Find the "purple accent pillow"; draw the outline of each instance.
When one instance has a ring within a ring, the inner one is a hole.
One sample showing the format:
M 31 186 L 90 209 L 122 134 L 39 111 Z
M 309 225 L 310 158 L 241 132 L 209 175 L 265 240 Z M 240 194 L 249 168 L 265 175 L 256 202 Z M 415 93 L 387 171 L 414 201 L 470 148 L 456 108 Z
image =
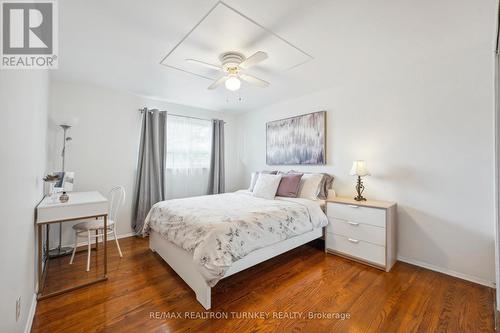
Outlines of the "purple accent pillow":
M 301 178 L 302 178 L 303 174 L 293 173 L 295 174 L 283 174 L 276 194 L 277 196 L 286 197 L 297 197 Z

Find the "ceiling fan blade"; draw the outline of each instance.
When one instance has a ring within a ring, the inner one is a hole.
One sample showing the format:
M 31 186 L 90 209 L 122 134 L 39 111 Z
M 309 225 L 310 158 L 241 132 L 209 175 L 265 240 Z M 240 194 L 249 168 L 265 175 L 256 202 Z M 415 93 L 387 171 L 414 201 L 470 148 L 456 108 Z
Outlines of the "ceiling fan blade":
M 251 84 L 261 87 L 267 87 L 271 84 L 270 83 L 264 80 L 258 78 L 254 76 L 248 74 L 240 73 L 240 78 L 245 81 Z
M 187 61 L 192 63 L 197 64 L 213 69 L 217 70 L 221 70 L 222 68 L 221 66 L 212 64 L 197 60 L 193 59 L 184 59 Z
M 228 78 L 228 76 L 222 76 L 219 78 L 211 84 L 208 88 L 210 90 L 212 90 L 223 84 Z
M 241 68 L 246 69 L 251 67 L 255 65 L 268 58 L 268 57 L 267 53 L 262 51 L 258 51 L 251 56 L 249 57 L 245 60 L 239 65 Z

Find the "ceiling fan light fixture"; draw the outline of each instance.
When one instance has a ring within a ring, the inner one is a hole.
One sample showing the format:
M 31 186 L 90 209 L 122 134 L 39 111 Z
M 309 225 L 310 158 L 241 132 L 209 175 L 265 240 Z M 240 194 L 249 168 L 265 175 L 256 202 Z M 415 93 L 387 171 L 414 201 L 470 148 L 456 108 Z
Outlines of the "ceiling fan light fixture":
M 241 82 L 239 78 L 235 76 L 230 76 L 225 82 L 225 86 L 227 90 L 234 91 L 239 90 L 241 86 Z
M 240 89 L 242 80 L 252 85 L 260 87 L 268 87 L 270 83 L 266 81 L 242 71 L 252 67 L 267 59 L 268 57 L 267 53 L 260 51 L 255 52 L 252 56 L 246 57 L 243 54 L 233 51 L 222 53 L 219 57 L 221 65 L 217 65 L 202 61 L 189 58 L 186 61 L 220 71 L 219 77 L 213 81 L 211 85 L 206 88 L 212 91 L 223 84 L 224 84 L 226 89 L 232 91 L 236 91 Z

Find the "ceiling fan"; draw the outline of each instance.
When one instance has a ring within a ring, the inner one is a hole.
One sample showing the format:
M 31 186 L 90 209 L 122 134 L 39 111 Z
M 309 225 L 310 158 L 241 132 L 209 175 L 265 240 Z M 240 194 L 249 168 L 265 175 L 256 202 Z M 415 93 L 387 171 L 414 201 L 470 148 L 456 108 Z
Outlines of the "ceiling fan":
M 242 53 L 231 51 L 230 52 L 226 52 L 220 55 L 219 58 L 221 65 L 217 65 L 193 59 L 186 59 L 186 61 L 204 66 L 213 69 L 220 70 L 223 74 L 210 85 L 208 89 L 212 90 L 223 84 L 228 90 L 235 91 L 239 89 L 241 85 L 241 80 L 242 80 L 259 87 L 268 87 L 271 83 L 244 72 L 247 69 L 263 61 L 268 58 L 267 52 L 259 51 L 247 58 Z

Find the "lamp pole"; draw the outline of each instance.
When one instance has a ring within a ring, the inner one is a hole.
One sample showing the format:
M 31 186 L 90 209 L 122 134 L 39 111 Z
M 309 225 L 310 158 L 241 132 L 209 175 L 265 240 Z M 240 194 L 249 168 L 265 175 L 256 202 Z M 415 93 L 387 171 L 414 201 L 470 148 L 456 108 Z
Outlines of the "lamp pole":
M 54 258 L 63 256 L 68 255 L 73 251 L 73 247 L 62 247 L 62 224 L 63 223 L 59 222 L 59 242 L 58 247 L 49 251 L 49 258 Z M 63 129 L 63 146 L 61 154 L 62 160 L 62 169 L 63 175 L 62 184 L 64 187 L 65 158 L 66 152 L 66 143 L 72 140 L 72 138 L 67 136 L 67 132 L 71 127 L 71 125 L 63 124 L 59 126 Z
M 63 146 L 61 154 L 62 160 L 62 172 L 65 172 L 65 162 L 66 146 L 66 142 L 72 140 L 72 138 L 71 137 L 67 137 L 67 132 L 71 127 L 71 125 L 60 125 L 60 126 L 63 130 Z

